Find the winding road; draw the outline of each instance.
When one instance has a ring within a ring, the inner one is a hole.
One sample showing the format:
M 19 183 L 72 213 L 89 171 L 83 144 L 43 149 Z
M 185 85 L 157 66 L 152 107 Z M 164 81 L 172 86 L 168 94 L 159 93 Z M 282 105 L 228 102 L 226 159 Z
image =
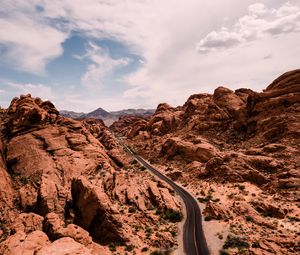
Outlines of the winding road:
M 202 221 L 200 209 L 198 204 L 194 197 L 184 189 L 167 177 L 148 163 L 140 156 L 132 152 L 130 149 L 123 145 L 126 151 L 133 155 L 137 161 L 145 167 L 151 172 L 170 185 L 177 193 L 181 197 L 184 202 L 186 209 L 186 220 L 184 226 L 183 240 L 184 250 L 187 255 L 210 255 L 207 245 L 203 231 L 202 226 Z

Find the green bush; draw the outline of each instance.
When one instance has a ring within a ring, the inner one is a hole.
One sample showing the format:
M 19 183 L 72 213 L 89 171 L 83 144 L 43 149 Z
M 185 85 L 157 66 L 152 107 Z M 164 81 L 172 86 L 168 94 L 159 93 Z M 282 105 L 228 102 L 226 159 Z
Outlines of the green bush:
M 300 218 L 289 216 L 286 217 L 291 221 L 300 222 Z
M 213 218 L 209 215 L 205 216 L 204 220 L 207 221 L 211 221 L 212 219 Z
M 133 245 L 127 245 L 125 250 L 127 251 L 131 251 L 136 247 Z
M 231 248 L 240 248 L 238 249 L 245 248 L 249 248 L 249 244 L 245 238 L 241 238 L 237 236 L 228 235 L 224 245 L 223 246 L 224 249 Z
M 109 244 L 109 250 L 112 251 L 116 251 L 116 245 L 114 244 Z
M 151 255 L 163 255 L 163 252 L 159 251 L 154 251 L 149 254 Z
M 164 211 L 161 215 L 161 216 L 163 219 L 168 220 L 171 222 L 179 222 L 181 221 L 183 217 L 181 212 L 172 210 L 173 209 L 168 209 Z
M 253 221 L 253 217 L 250 216 L 248 215 L 245 217 L 246 221 L 252 222 Z
M 134 165 L 138 163 L 136 159 L 133 159 L 131 162 L 132 165 Z
M 135 213 L 136 212 L 136 208 L 135 208 L 131 206 L 130 208 L 129 206 L 128 212 L 131 213 Z
M 221 251 L 220 249 L 219 255 L 230 255 L 230 253 L 226 250 L 222 249 Z
M 177 232 L 175 231 L 170 231 L 170 232 L 173 237 L 177 236 Z
M 202 203 L 206 203 L 213 199 L 213 198 L 211 194 L 209 194 L 205 197 L 200 197 L 199 196 L 198 201 Z
M 148 247 L 144 247 L 144 249 L 143 247 L 141 251 L 143 252 L 147 252 L 148 251 Z

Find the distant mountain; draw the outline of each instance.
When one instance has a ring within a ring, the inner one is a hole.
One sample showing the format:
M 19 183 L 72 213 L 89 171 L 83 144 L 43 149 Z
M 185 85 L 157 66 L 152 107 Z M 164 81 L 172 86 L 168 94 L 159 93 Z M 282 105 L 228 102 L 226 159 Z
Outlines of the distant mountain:
M 135 115 L 144 116 L 148 116 L 152 115 L 155 111 L 155 109 L 126 109 L 124 110 L 118 111 L 114 111 L 110 112 L 111 114 L 119 116 L 130 116 L 128 115 L 137 116 Z
M 79 117 L 83 115 L 86 113 L 80 112 L 80 113 L 72 111 L 71 111 L 64 110 L 60 111 L 60 114 L 63 116 L 70 118 L 81 118 Z
M 78 113 L 73 111 L 69 111 L 65 110 L 60 111 L 60 114 L 63 116 L 76 119 L 77 118 L 89 118 L 102 119 L 104 122 L 106 126 L 110 126 L 113 122 L 119 119 L 120 117 L 125 116 L 138 116 L 147 117 L 151 115 L 155 112 L 155 109 L 128 109 L 117 111 L 113 111 L 109 112 L 103 109 L 103 108 L 99 108 L 89 113 L 82 113 L 84 112 Z
M 89 113 L 81 115 L 80 118 L 91 118 L 102 119 L 109 118 L 111 117 L 111 113 L 108 112 L 101 108 L 99 108 Z

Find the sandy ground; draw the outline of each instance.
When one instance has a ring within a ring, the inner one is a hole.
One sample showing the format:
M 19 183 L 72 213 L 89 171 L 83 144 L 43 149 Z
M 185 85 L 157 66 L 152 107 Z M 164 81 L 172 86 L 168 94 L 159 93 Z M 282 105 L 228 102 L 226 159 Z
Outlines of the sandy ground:
M 203 213 L 202 215 L 202 220 L 203 228 L 207 243 L 211 255 L 218 255 L 224 244 L 227 234 L 228 236 L 229 230 L 229 224 L 221 222 L 215 221 L 204 221 L 204 218 Z M 201 209 L 201 213 L 204 209 L 205 208 L 205 204 L 199 203 Z
M 207 242 L 208 247 L 210 251 L 211 255 L 218 255 L 223 246 L 227 236 L 229 232 L 229 224 L 227 223 L 216 221 L 204 221 L 203 213 L 202 215 L 202 222 L 204 234 Z M 183 228 L 186 217 L 186 211 L 183 200 L 177 194 L 177 198 L 180 202 L 183 208 L 182 212 L 184 217 L 182 221 L 178 225 L 178 237 L 177 235 L 178 248 L 170 254 L 175 255 L 185 255 L 183 244 Z M 192 189 L 188 189 L 188 187 L 184 187 L 181 183 L 177 182 L 175 183 L 190 193 L 190 194 L 195 195 L 196 192 Z M 198 203 L 202 213 L 205 208 L 205 204 L 201 203 L 197 201 L 196 196 L 194 196 L 195 199 Z M 154 165 L 155 168 L 159 169 L 162 173 L 166 174 L 163 167 L 158 166 Z

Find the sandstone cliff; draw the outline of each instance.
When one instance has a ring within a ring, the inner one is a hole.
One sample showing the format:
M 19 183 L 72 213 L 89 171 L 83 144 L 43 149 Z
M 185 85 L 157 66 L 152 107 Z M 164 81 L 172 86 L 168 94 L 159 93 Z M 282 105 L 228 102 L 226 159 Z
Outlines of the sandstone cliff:
M 176 224 L 163 219 L 162 215 L 155 213 L 167 210 L 180 211 L 180 205 L 170 188 L 159 182 L 131 159 L 117 142 L 112 134 L 104 125 L 102 121 L 93 119 L 77 120 L 62 117 L 51 102 L 31 97 L 31 95 L 23 95 L 19 98 L 14 98 L 7 110 L 3 110 L 0 115 L 1 129 L 0 154 L 0 228 L 0 254 L 62 254 L 110 254 L 115 251 L 123 253 L 127 251 L 138 253 L 144 248 L 171 249 L 177 242 L 173 234 L 177 232 Z M 162 229 L 169 229 L 161 234 Z M 137 188 L 136 183 L 141 183 Z
M 246 254 L 294 254 L 300 251 L 299 229 L 300 213 L 299 207 L 300 187 L 300 146 L 300 70 L 295 70 L 284 74 L 272 82 L 264 91 L 259 93 L 248 89 L 240 89 L 233 91 L 224 87 L 217 88 L 212 95 L 208 94 L 197 94 L 190 96 L 184 105 L 174 108 L 167 104 L 160 104 L 154 114 L 149 120 L 131 119 L 122 119 L 111 126 L 127 137 L 127 143 L 136 151 L 165 172 L 168 176 L 180 182 L 198 197 L 200 202 L 206 204 L 205 218 L 229 223 L 231 233 L 225 241 L 224 250 L 230 254 L 241 254 L 237 250 Z M 245 246 L 237 247 L 237 240 L 243 241 Z

